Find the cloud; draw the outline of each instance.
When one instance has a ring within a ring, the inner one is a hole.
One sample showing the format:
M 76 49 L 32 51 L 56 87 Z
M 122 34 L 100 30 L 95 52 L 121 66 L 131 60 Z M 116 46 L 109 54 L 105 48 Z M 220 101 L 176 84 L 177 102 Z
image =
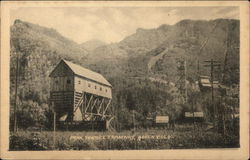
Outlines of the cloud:
M 79 43 L 81 43 L 93 39 L 98 39 L 107 42 L 116 42 L 122 40 L 124 37 L 134 33 L 137 28 L 155 28 L 163 24 L 174 24 L 183 19 L 202 19 L 207 20 L 219 18 L 239 18 L 239 8 L 235 7 L 71 7 L 61 8 L 57 7 L 49 8 L 40 8 L 36 7 L 30 8 L 19 8 L 11 11 L 11 19 L 12 23 L 15 19 L 19 19 L 47 27 L 56 29 L 59 33 Z

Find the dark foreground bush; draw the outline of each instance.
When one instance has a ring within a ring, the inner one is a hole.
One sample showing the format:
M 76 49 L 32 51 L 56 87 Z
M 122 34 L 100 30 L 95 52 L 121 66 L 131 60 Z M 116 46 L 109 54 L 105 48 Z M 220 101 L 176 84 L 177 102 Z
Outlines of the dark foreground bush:
M 10 135 L 10 147 L 9 145 L 10 150 L 41 150 L 45 150 L 49 149 L 43 141 L 38 136 L 31 134 L 28 137 L 24 136 L 16 134 L 17 135 Z
M 72 133 L 60 133 L 56 138 L 54 147 L 53 142 L 53 135 L 51 132 L 43 133 L 36 134 L 27 132 L 20 134 L 11 134 L 10 139 L 10 150 L 126 150 L 145 149 L 143 150 L 152 149 L 177 149 L 200 148 L 235 148 L 239 147 L 239 136 L 228 135 L 224 136 L 218 133 L 208 132 L 194 132 L 191 131 L 187 132 L 175 132 L 169 133 L 170 138 L 164 139 L 139 139 L 135 138 L 127 139 L 118 139 L 106 138 L 97 140 L 81 139 L 73 141 L 69 138 Z

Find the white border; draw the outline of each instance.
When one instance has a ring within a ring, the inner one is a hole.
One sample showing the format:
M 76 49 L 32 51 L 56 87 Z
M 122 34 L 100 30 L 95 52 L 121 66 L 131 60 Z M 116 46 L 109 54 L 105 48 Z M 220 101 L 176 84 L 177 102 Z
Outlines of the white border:
M 1 141 L 1 158 L 8 159 L 84 159 L 108 159 L 112 158 L 117 159 L 247 159 L 249 150 L 249 74 L 249 2 L 241 2 L 231 1 L 227 2 L 223 1 L 210 1 L 200 2 L 180 1 L 176 2 L 170 1 L 171 2 L 155 1 L 156 2 L 148 1 L 143 2 L 141 1 L 125 2 L 127 1 L 117 2 L 108 1 L 86 2 L 41 2 L 43 1 L 35 2 L 28 1 L 26 2 L 1 2 L 1 65 Z M 104 6 L 129 6 L 133 7 L 140 6 L 197 6 L 240 6 L 240 145 L 241 145 L 239 149 L 198 149 L 166 150 L 153 150 L 121 151 L 41 151 L 8 151 L 9 127 L 9 58 L 9 10 L 18 7 L 64 7 L 75 6 L 79 7 Z

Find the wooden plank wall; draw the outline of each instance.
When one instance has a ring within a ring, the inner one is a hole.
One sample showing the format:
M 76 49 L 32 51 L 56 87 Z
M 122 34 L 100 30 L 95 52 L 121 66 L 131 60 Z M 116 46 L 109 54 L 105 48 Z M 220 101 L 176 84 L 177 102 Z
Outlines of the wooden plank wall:
M 51 79 L 50 84 L 50 90 L 53 91 L 73 91 L 74 89 L 74 75 L 72 71 L 67 67 L 65 63 L 61 62 L 55 69 L 50 76 Z
M 59 91 L 57 92 L 53 92 L 49 93 L 51 94 L 51 101 L 55 102 L 54 103 L 54 104 L 56 111 L 57 112 L 59 117 L 66 113 L 71 112 L 73 111 L 74 97 L 74 92 L 72 91 Z
M 81 92 L 79 93 L 85 92 L 93 94 L 104 97 L 109 98 L 111 99 L 112 97 L 112 92 L 111 87 L 106 86 L 95 82 L 90 80 L 86 79 L 76 76 L 75 75 L 74 81 L 75 91 L 77 92 Z
M 51 78 L 51 91 L 73 91 L 74 89 L 74 77 L 70 76 L 66 76 L 68 77 L 55 77 Z

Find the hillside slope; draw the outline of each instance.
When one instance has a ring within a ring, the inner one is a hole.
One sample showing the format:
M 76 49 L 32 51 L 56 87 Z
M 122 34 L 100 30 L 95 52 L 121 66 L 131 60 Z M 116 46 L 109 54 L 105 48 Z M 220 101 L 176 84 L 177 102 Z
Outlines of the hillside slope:
M 97 59 L 105 58 L 105 56 L 112 55 L 113 58 L 119 57 L 122 49 L 122 55 L 127 55 L 127 66 L 124 66 L 123 72 L 131 71 L 133 75 L 139 74 L 142 75 L 147 76 L 148 72 L 146 66 L 150 65 L 150 74 L 160 74 L 167 75 L 171 77 L 177 75 L 176 66 L 177 61 L 181 59 L 186 59 L 188 66 L 188 76 L 193 79 L 197 74 L 198 62 L 202 64 L 206 60 L 215 59 L 221 62 L 222 66 L 224 66 L 225 54 L 226 48 L 228 48 L 228 59 L 226 63 L 227 78 L 232 77 L 233 79 L 227 81 L 227 83 L 238 83 L 238 79 L 239 75 L 233 76 L 234 72 L 239 72 L 239 50 L 237 49 L 239 45 L 239 20 L 221 19 L 217 19 L 215 20 L 206 21 L 196 20 L 184 20 L 179 22 L 174 25 L 162 25 L 155 29 L 138 29 L 136 33 L 127 37 L 120 42 L 115 44 L 119 47 L 120 51 L 105 50 L 105 54 L 95 51 L 88 56 L 92 57 L 98 57 Z M 161 55 L 167 47 L 169 52 L 165 55 L 162 55 L 158 60 L 152 60 L 159 54 Z M 209 74 L 209 70 L 200 65 L 200 70 L 205 74 Z M 172 82 L 175 79 L 170 78 Z M 95 63 L 95 60 L 90 63 Z M 228 43 L 231 45 L 227 47 Z M 153 65 L 150 63 L 154 61 Z
M 92 51 L 99 47 L 107 45 L 106 44 L 106 43 L 99 40 L 90 40 L 85 42 L 79 45 L 82 47 L 84 48 L 82 49 L 85 49 L 89 51 Z
M 99 73 L 103 74 L 112 85 L 113 105 L 117 107 L 117 111 L 119 114 L 119 120 L 125 124 L 129 122 L 128 115 L 132 115 L 131 110 L 135 108 L 138 119 L 143 123 L 145 117 L 158 108 L 164 110 L 164 114 L 171 113 L 174 107 L 177 116 L 186 107 L 184 103 L 184 97 L 178 83 L 181 76 L 177 68 L 178 60 L 186 60 L 187 64 L 187 78 L 190 85 L 197 80 L 199 67 L 199 73 L 203 75 L 209 75 L 209 68 L 203 67 L 204 61 L 212 59 L 219 61 L 223 67 L 225 59 L 225 51 L 228 50 L 225 72 L 225 85 L 239 84 L 239 20 L 217 19 L 208 21 L 192 20 L 184 20 L 179 22 L 174 25 L 163 25 L 154 29 L 138 29 L 136 33 L 124 38 L 122 41 L 98 47 L 90 51 L 86 51 L 86 49 L 74 42 L 62 36 L 56 30 L 17 20 L 11 28 L 11 49 L 10 54 L 11 58 L 10 69 L 10 101 L 12 105 L 14 101 L 14 90 L 16 71 L 16 59 L 18 54 L 19 62 L 19 74 L 18 99 L 23 102 L 29 102 L 48 105 L 50 88 L 49 83 L 49 74 L 59 61 L 63 58 L 83 66 Z M 224 68 L 215 68 L 215 77 L 219 79 Z
M 75 42 L 65 37 L 64 37 L 60 34 L 54 29 L 52 29 L 44 27 L 34 24 L 26 22 L 20 20 L 16 20 L 13 26 L 11 26 L 11 41 L 13 45 L 21 45 L 20 48 L 30 50 L 34 50 L 35 47 L 38 46 L 46 47 L 62 55 L 69 55 L 72 57 L 81 57 L 88 54 L 87 50 L 85 49 Z M 29 47 L 31 48 L 26 48 Z

